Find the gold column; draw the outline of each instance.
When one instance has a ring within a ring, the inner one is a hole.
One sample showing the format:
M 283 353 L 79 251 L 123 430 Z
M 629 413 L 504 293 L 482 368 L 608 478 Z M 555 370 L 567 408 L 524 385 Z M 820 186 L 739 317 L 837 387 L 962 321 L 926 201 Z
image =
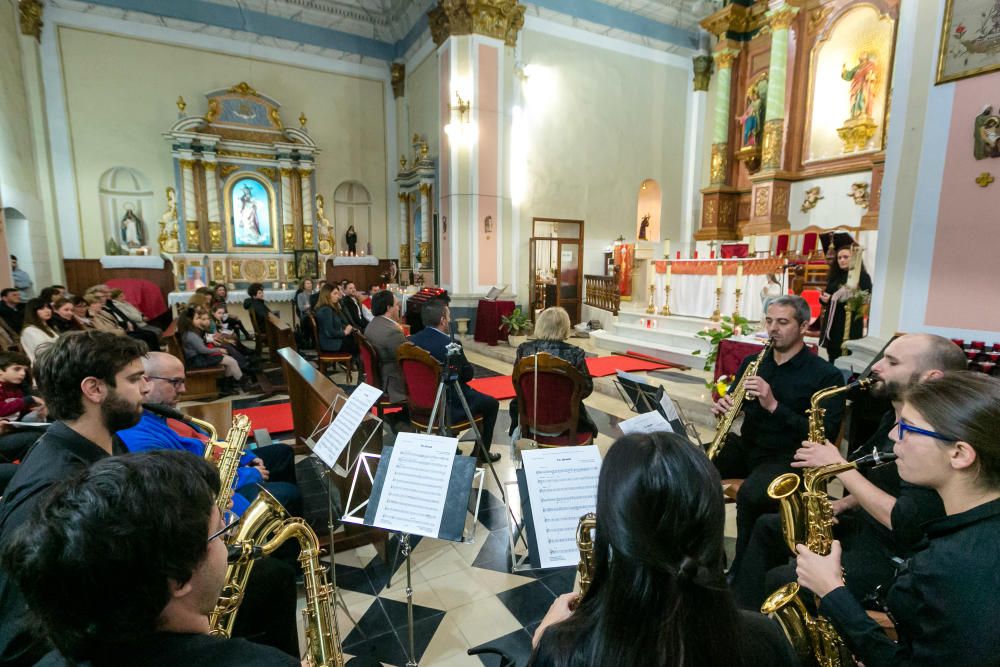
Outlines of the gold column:
M 214 252 L 224 252 L 222 233 L 221 217 L 219 202 L 218 183 L 216 171 L 217 164 L 213 161 L 204 161 L 203 165 L 205 172 L 206 196 L 209 231 L 209 238 L 210 250 Z
M 431 268 L 432 262 L 431 239 L 432 234 L 430 202 L 430 191 L 431 187 L 429 183 L 422 183 L 419 185 L 420 197 L 421 225 L 421 238 L 419 254 L 419 260 L 423 269 Z
M 294 230 L 293 199 L 291 178 L 294 172 L 291 168 L 282 166 L 280 170 L 281 178 L 282 208 L 281 213 L 282 243 L 284 251 L 291 251 L 294 247 Z
M 313 206 L 314 202 L 311 187 L 311 183 L 312 165 L 301 165 L 299 170 L 302 198 L 302 216 L 301 220 L 302 228 L 302 247 L 308 249 L 313 248 L 312 229 L 315 216 Z
M 185 223 L 186 250 L 198 252 L 202 251 L 199 225 L 197 217 L 197 206 L 194 181 L 194 161 L 190 159 L 180 159 L 182 185 L 184 202 L 183 207 Z

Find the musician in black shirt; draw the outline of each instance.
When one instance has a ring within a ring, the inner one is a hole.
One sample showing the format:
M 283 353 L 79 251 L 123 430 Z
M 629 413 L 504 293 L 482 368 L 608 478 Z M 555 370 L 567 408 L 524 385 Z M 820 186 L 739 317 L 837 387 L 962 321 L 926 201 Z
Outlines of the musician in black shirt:
M 897 468 L 902 481 L 934 489 L 942 499 L 947 516 L 926 524 L 927 544 L 909 559 L 887 594 L 886 607 L 895 623 L 899 643 L 891 642 L 843 585 L 840 541 L 834 541 L 830 556 L 819 556 L 798 544 L 798 582 L 821 598 L 820 613 L 830 619 L 855 655 L 868 667 L 919 665 L 978 667 L 1000 664 L 1000 633 L 996 625 L 1000 607 L 997 596 L 1000 585 L 1000 443 L 1000 380 L 978 373 L 962 371 L 917 384 L 906 393 L 894 437 Z
M 740 436 L 731 436 L 714 461 L 722 478 L 745 478 L 737 494 L 737 541 L 735 558 L 730 568 L 730 579 L 738 572 L 742 555 L 748 545 L 754 525 L 760 515 L 777 511 L 777 504 L 767 496 L 767 487 L 776 476 L 792 470 L 790 465 L 795 452 L 808 434 L 808 419 L 806 415 L 812 395 L 819 390 L 844 384 L 842 372 L 807 349 L 802 339 L 810 323 L 810 310 L 807 302 L 800 296 L 783 296 L 770 300 L 765 320 L 767 332 L 773 343 L 773 349 L 761 362 L 756 376 L 747 379 L 743 407 L 744 419 Z M 826 434 L 838 433 L 845 401 L 838 396 L 824 402 Z M 732 400 L 727 394 L 713 405 L 712 412 L 720 416 L 731 408 Z M 753 355 L 743 361 L 732 386 L 739 382 Z

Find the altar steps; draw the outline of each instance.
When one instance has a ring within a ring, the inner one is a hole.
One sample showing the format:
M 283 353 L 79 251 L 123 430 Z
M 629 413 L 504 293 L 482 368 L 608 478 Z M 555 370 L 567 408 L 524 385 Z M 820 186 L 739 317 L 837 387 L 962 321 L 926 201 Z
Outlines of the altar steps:
M 596 347 L 612 352 L 625 352 L 631 350 L 659 358 L 672 363 L 695 368 L 701 368 L 711 348 L 708 340 L 695 334 L 713 323 L 708 319 L 680 316 L 663 316 L 636 310 L 622 310 L 617 317 L 610 320 L 606 329 L 591 331 L 590 335 Z

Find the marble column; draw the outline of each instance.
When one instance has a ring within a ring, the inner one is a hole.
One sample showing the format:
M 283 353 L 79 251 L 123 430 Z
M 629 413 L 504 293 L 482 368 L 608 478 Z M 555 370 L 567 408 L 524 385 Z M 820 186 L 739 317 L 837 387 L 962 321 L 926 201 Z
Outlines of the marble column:
M 219 200 L 218 182 L 216 170 L 217 165 L 213 158 L 212 162 L 207 160 L 203 162 L 205 172 L 206 194 L 206 200 L 209 230 L 209 245 L 212 252 L 224 252 L 223 238 Z
M 419 260 L 423 269 L 427 269 L 432 267 L 432 250 L 431 241 L 432 235 L 431 226 L 430 191 L 432 186 L 428 183 L 422 183 L 419 185 L 420 197 L 421 225 L 419 256 Z
M 763 170 L 777 170 L 781 168 L 783 145 L 783 134 L 785 107 L 788 43 L 788 34 L 790 26 L 799 10 L 797 7 L 785 5 L 766 13 L 766 18 L 772 29 L 772 37 L 768 75 L 768 87 L 765 119 L 763 129 L 762 152 L 762 161 L 761 165 Z
M 198 219 L 194 180 L 194 159 L 180 159 L 183 205 L 186 246 L 185 250 L 189 252 L 200 252 L 202 247 Z
M 302 247 L 310 250 L 313 246 L 313 228 L 315 219 L 314 204 L 311 181 L 313 172 L 312 165 L 301 165 L 299 173 L 300 177 L 302 198 Z
M 712 131 L 710 178 L 710 185 L 725 185 L 728 179 L 729 165 L 728 145 L 729 141 L 729 130 L 732 122 L 731 115 L 731 90 L 732 66 L 740 52 L 734 49 L 724 49 L 714 54 L 717 70 L 716 79 L 715 110 Z
M 294 227 L 293 204 L 292 182 L 293 170 L 288 166 L 283 163 L 280 167 L 281 183 L 281 197 L 282 201 L 281 218 L 282 240 L 283 250 L 287 252 L 291 251 L 294 247 Z
M 399 205 L 399 218 L 401 226 L 400 233 L 401 231 L 399 252 L 400 258 L 400 269 L 407 269 L 411 268 L 410 263 L 409 219 L 408 210 L 408 195 L 404 192 L 398 193 Z

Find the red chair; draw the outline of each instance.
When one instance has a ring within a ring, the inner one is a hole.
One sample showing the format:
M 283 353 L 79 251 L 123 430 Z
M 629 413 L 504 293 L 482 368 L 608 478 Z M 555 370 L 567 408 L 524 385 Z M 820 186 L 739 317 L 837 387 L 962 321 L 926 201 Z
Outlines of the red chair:
M 408 342 L 399 347 L 397 353 L 397 361 L 403 376 L 408 398 L 407 404 L 411 423 L 419 432 L 427 432 L 435 402 L 437 390 L 441 380 L 442 366 L 428 351 Z M 438 410 L 444 410 L 446 433 L 437 434 L 452 437 L 470 428 L 472 424 L 466 419 L 449 423 L 447 405 L 442 405 Z M 482 434 L 482 416 L 474 418 L 478 432 Z M 439 430 L 438 423 L 434 423 L 431 429 L 432 433 Z M 439 414 L 434 421 L 438 422 Z
M 594 436 L 589 431 L 578 433 L 579 413 L 585 381 L 580 372 L 567 361 L 545 353 L 539 353 L 535 356 L 522 358 L 514 367 L 512 379 L 516 396 L 522 437 L 535 440 L 540 447 L 574 446 L 591 444 Z
M 351 333 L 357 345 L 363 373 L 368 384 L 381 389 L 383 384 L 379 371 L 379 362 L 377 352 L 368 340 L 358 330 Z M 399 409 L 405 406 L 405 403 L 395 403 L 389 400 L 388 396 L 384 391 L 375 406 L 377 416 L 382 419 L 387 409 Z
M 316 341 L 318 367 L 321 373 L 327 375 L 327 368 L 332 365 L 335 373 L 337 364 L 342 364 L 345 369 L 346 383 L 352 384 L 352 376 L 353 362 L 352 355 L 347 352 L 323 352 L 319 348 L 318 324 L 313 313 L 308 313 L 308 319 L 312 328 L 313 336 L 313 340 Z
M 817 248 L 818 242 L 818 234 L 814 232 L 811 232 L 804 235 L 801 255 L 805 257 L 811 256 Z
M 780 257 L 787 255 L 789 243 L 789 234 L 782 234 L 778 236 L 774 255 Z
M 812 321 L 815 321 L 820 315 L 822 308 L 820 297 L 820 291 L 815 289 L 806 289 L 802 291 L 801 296 L 806 300 L 810 307 Z

